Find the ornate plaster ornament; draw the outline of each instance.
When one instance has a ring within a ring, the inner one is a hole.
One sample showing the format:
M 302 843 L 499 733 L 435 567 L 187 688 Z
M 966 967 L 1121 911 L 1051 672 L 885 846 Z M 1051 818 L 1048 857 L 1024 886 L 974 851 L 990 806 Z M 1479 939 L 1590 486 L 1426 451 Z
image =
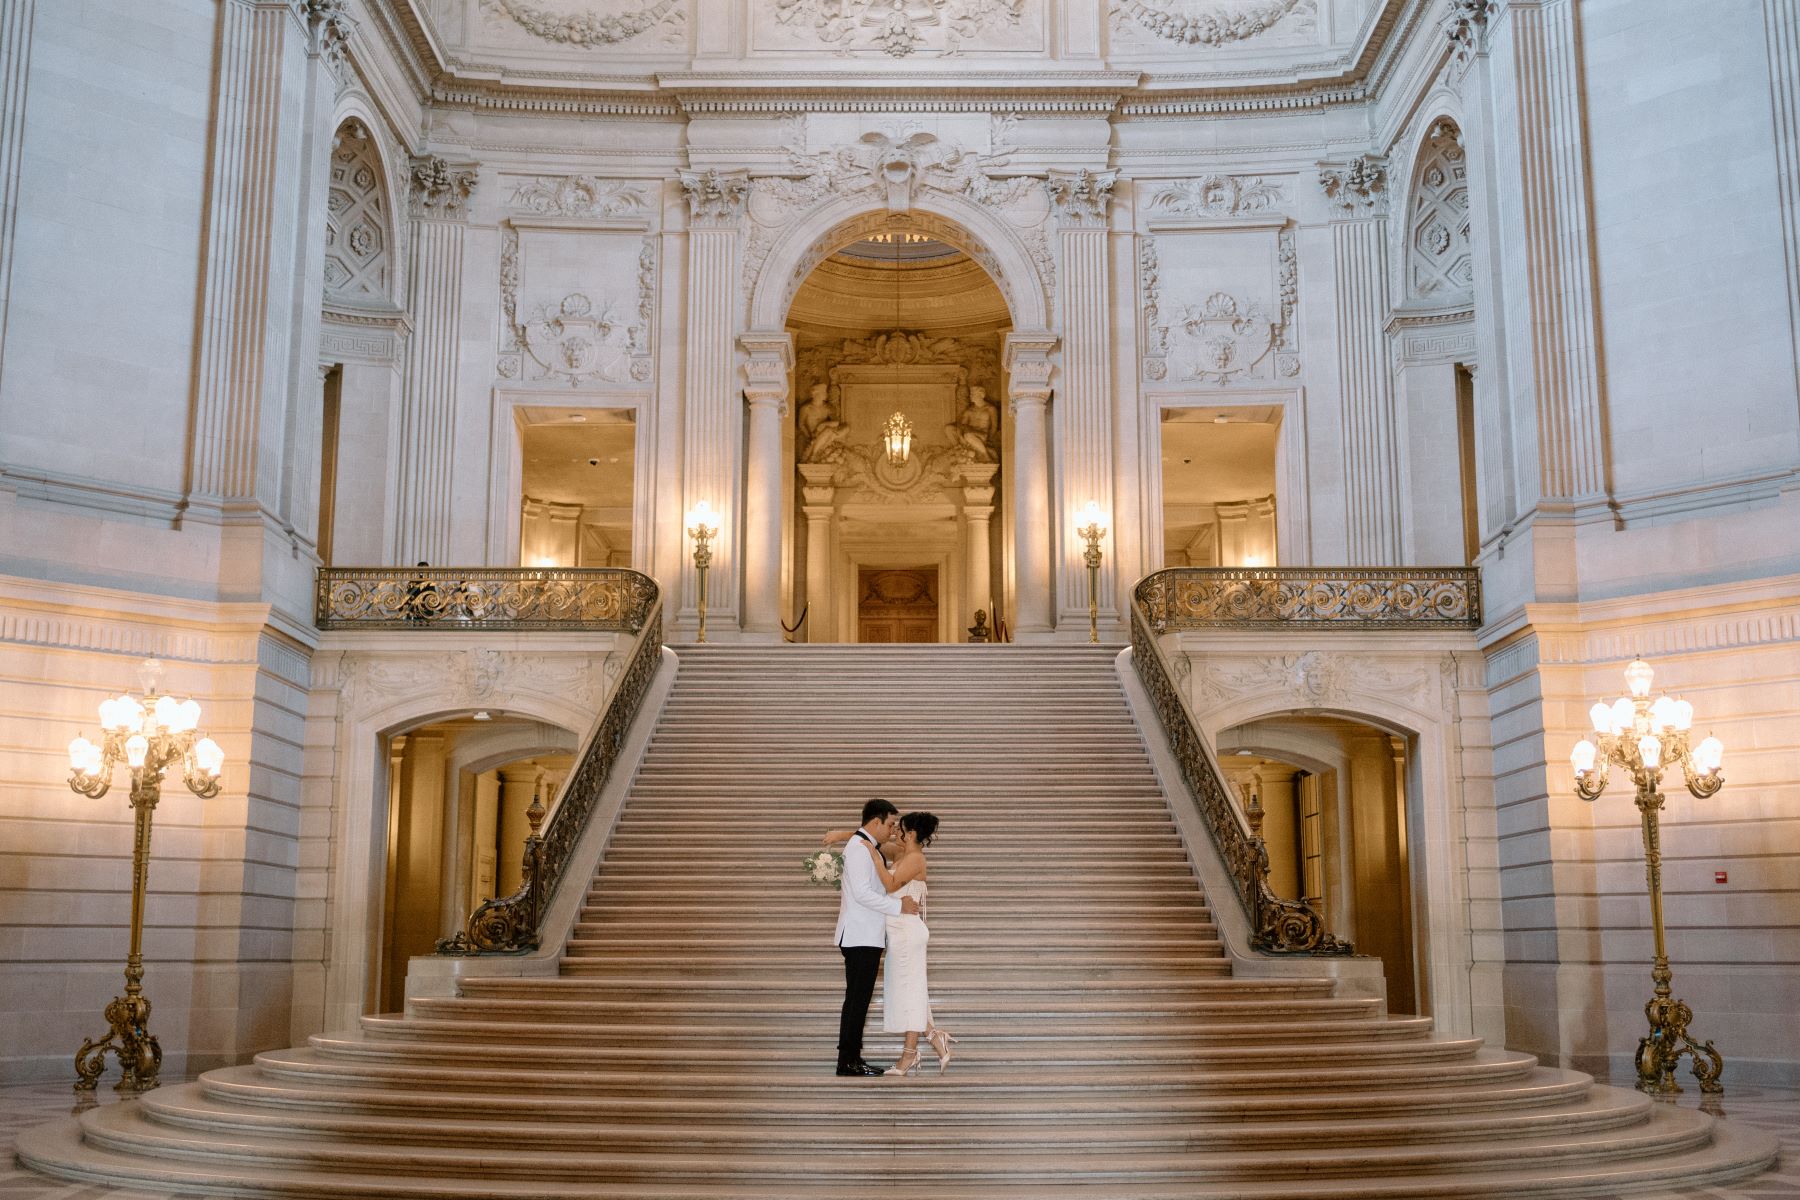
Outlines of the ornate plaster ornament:
M 1319 182 L 1326 196 L 1341 213 L 1354 216 L 1377 215 L 1385 206 L 1387 191 L 1387 170 L 1385 160 L 1377 156 L 1365 154 L 1346 163 L 1321 163 L 1319 167 Z
M 1204 175 L 1191 179 L 1175 181 L 1155 190 L 1147 204 L 1152 213 L 1183 217 L 1229 217 L 1275 212 L 1288 201 L 1282 182 L 1251 175 Z
M 1160 320 L 1161 284 L 1157 241 L 1152 237 L 1144 237 L 1140 243 L 1138 268 L 1141 321 L 1142 373 L 1150 381 L 1161 381 L 1167 377 L 1166 357 L 1169 347 L 1169 328 Z
M 640 215 L 650 210 L 650 199 L 642 189 L 621 181 L 603 180 L 590 176 L 538 176 L 520 183 L 514 190 L 510 203 L 515 210 L 542 216 L 564 216 L 586 218 L 610 218 Z
M 628 11 L 606 15 L 593 10 L 568 13 L 524 3 L 520 0 L 481 0 L 482 10 L 511 21 L 530 34 L 544 40 L 584 48 L 617 45 L 664 25 L 677 29 L 685 24 L 686 16 L 683 0 L 654 0 L 650 3 L 638 3 Z
M 1449 0 L 1450 13 L 1444 24 L 1446 35 L 1461 54 L 1466 54 L 1478 48 L 1493 9 L 1493 0 Z
M 303 10 L 308 22 L 313 40 L 313 47 L 325 60 L 340 84 L 347 82 L 348 72 L 348 43 L 357 23 L 348 13 L 348 0 L 303 0 Z
M 607 382 L 623 382 L 632 377 L 634 356 L 645 349 L 645 331 L 635 319 L 635 305 L 620 298 L 603 296 L 598 302 L 579 292 L 569 294 L 554 305 L 544 304 L 519 330 L 522 347 L 539 368 L 538 379 L 566 380 L 571 387 L 594 377 Z
M 681 172 L 680 179 L 692 216 L 697 223 L 719 225 L 736 222 L 744 216 L 750 185 L 747 171 L 721 172 L 714 168 L 703 172 Z
M 1409 299 L 1434 304 L 1473 303 L 1473 264 L 1466 160 L 1456 125 L 1445 119 L 1434 124 L 1424 143 L 1409 202 L 1406 248 L 1406 285 Z
M 411 209 L 414 218 L 460 220 L 466 215 L 466 205 L 477 183 L 475 164 L 450 164 L 440 156 L 428 155 L 411 159 L 409 178 Z
M 1277 236 L 1277 318 L 1270 320 L 1260 302 L 1217 290 L 1197 301 L 1175 301 L 1175 320 L 1165 322 L 1158 242 L 1155 237 L 1144 237 L 1139 250 L 1139 295 L 1143 326 L 1141 369 L 1144 378 L 1155 383 L 1169 378 L 1173 359 L 1179 381 L 1224 384 L 1254 376 L 1265 361 L 1277 377 L 1294 378 L 1303 367 L 1294 334 L 1298 289 L 1297 253 L 1293 231 L 1285 228 Z
M 327 300 L 360 303 L 390 300 L 392 283 L 391 228 L 378 156 L 373 139 L 361 121 L 347 120 L 334 137 L 330 157 L 326 221 L 324 282 Z
M 1254 301 L 1245 301 L 1218 291 L 1195 306 L 1183 304 L 1173 328 L 1185 341 L 1187 367 L 1184 380 L 1222 384 L 1249 374 L 1273 350 L 1277 328 Z
M 775 0 L 774 13 L 777 22 L 809 37 L 817 45 L 842 53 L 878 49 L 895 58 L 905 57 L 924 47 L 935 31 L 942 31 L 943 54 L 958 54 L 963 44 L 991 31 L 1003 31 L 1020 27 L 1026 0 Z
M 1117 177 L 1114 171 L 1093 172 L 1083 168 L 1075 172 L 1051 171 L 1044 185 L 1060 223 L 1066 227 L 1104 226 Z
M 797 391 L 807 391 L 828 381 L 832 367 L 866 365 L 953 365 L 962 368 L 961 384 L 981 386 L 991 394 L 997 387 L 1000 374 L 998 356 L 992 347 L 973 339 L 934 336 L 919 332 L 895 330 L 866 337 L 830 341 L 809 347 L 797 356 L 794 369 Z
M 1160 39 L 1183 45 L 1203 45 L 1216 48 L 1258 37 L 1289 18 L 1317 15 L 1317 0 L 1218 0 L 1195 10 L 1193 5 L 1177 5 L 1166 0 L 1110 0 L 1109 11 L 1115 24 L 1132 22 Z

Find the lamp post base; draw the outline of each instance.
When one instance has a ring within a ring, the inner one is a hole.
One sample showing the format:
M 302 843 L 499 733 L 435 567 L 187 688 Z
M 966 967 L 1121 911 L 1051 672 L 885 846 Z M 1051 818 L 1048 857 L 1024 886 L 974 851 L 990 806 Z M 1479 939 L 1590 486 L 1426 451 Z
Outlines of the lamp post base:
M 1657 1097 L 1672 1097 L 1683 1092 L 1673 1076 L 1683 1056 L 1691 1056 L 1693 1073 L 1703 1093 L 1720 1094 L 1724 1091 L 1720 1078 L 1723 1067 L 1722 1057 L 1711 1041 L 1700 1044 L 1688 1034 L 1687 1027 L 1692 1018 L 1691 1008 L 1681 1000 L 1658 996 L 1647 1002 L 1645 1011 L 1651 1030 L 1640 1042 L 1635 1058 L 1639 1090 Z
M 110 1052 L 117 1056 L 123 1073 L 115 1089 L 122 1093 L 138 1093 L 158 1087 L 162 1052 L 158 1040 L 146 1030 L 152 1005 L 143 996 L 130 994 L 116 997 L 106 1006 L 105 1015 L 111 1027 L 103 1039 L 87 1039 L 74 1057 L 78 1078 L 73 1088 L 78 1095 L 93 1092 L 104 1069 L 105 1056 Z

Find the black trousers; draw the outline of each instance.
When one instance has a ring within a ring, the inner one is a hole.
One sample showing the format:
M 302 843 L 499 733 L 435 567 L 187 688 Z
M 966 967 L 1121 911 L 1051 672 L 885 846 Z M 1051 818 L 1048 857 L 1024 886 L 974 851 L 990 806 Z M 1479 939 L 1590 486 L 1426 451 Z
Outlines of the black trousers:
M 879 947 L 840 946 L 845 965 L 845 993 L 841 1014 L 837 1057 L 839 1065 L 856 1063 L 862 1058 L 863 1033 L 883 950 Z

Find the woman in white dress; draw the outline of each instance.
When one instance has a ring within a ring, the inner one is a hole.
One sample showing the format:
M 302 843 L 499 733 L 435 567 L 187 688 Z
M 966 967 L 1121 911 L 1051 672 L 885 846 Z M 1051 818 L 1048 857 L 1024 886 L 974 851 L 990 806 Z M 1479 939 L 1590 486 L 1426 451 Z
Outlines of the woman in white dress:
M 901 817 L 897 839 L 882 846 L 881 853 L 867 847 L 887 892 L 915 899 L 920 913 L 886 917 L 886 952 L 884 970 L 883 1031 L 905 1034 L 904 1052 L 887 1074 L 905 1076 L 915 1069 L 920 1061 L 919 1040 L 923 1034 L 937 1055 L 940 1073 L 946 1068 L 952 1055 L 949 1047 L 957 1040 L 934 1025 L 930 1011 L 927 969 L 927 861 L 923 850 L 932 841 L 939 819 L 927 812 L 911 812 Z M 825 836 L 827 844 L 844 840 L 836 831 Z M 881 855 L 890 855 L 894 863 L 891 871 Z M 845 852 L 857 852 L 852 845 Z

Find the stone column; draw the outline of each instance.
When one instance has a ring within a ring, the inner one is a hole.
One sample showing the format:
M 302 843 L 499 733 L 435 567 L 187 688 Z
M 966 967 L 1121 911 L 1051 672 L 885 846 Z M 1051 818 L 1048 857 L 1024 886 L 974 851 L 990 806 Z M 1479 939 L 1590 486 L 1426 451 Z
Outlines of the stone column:
M 952 623 L 954 628 L 965 628 L 974 623 L 974 611 L 987 610 L 992 625 L 994 598 L 991 575 L 991 552 L 990 521 L 994 511 L 993 500 L 995 492 L 993 481 L 998 468 L 997 464 L 968 464 L 961 468 L 963 499 L 962 515 L 965 523 L 966 569 L 966 597 L 963 610 Z
M 833 559 L 831 545 L 832 523 L 835 516 L 835 489 L 832 480 L 836 467 L 826 464 L 801 464 L 798 469 L 803 481 L 802 494 L 807 527 L 805 590 L 807 603 L 807 642 L 822 643 L 836 640 L 831 567 Z
M 462 282 L 467 206 L 478 177 L 474 163 L 453 164 L 436 155 L 412 159 L 409 192 L 413 254 L 410 266 L 410 309 L 414 327 L 401 412 L 394 562 L 408 564 L 423 560 L 443 566 L 449 558 L 452 510 L 456 387 L 460 348 Z
M 1394 433 L 1396 425 L 1385 329 L 1389 308 L 1385 246 L 1387 180 L 1385 160 L 1368 155 L 1345 162 L 1320 164 L 1319 181 L 1332 208 L 1338 385 L 1344 450 L 1345 512 L 1348 558 L 1354 565 L 1392 565 L 1401 562 L 1404 535 L 1399 497 L 1399 467 Z
M 1053 531 L 1050 503 L 1047 422 L 1052 364 L 1049 357 L 1057 345 L 1055 336 L 1046 333 L 1014 334 L 1007 336 L 1004 363 L 1008 378 L 1009 410 L 1013 420 L 1013 463 L 1014 578 L 1013 633 L 1020 640 L 1047 640 L 1052 633 L 1051 550 Z
M 784 486 L 787 475 L 782 462 L 782 422 L 788 411 L 789 375 L 792 365 L 792 337 L 782 333 L 744 336 L 739 343 L 747 354 L 745 398 L 749 412 L 744 505 L 745 593 L 743 607 L 743 629 L 756 640 L 780 641 L 782 637 L 781 571 L 784 526 L 783 515 Z
M 1052 526 L 1061 533 L 1053 541 L 1059 609 L 1057 623 L 1086 624 L 1088 581 L 1082 542 L 1075 534 L 1072 515 L 1092 500 L 1114 520 L 1112 364 L 1108 213 L 1117 173 L 1051 171 L 1046 182 L 1061 240 L 1060 300 L 1063 319 L 1062 362 L 1054 417 L 1056 430 L 1054 456 L 1060 488 L 1052 503 Z M 1098 589 L 1101 621 L 1116 621 L 1119 613 L 1114 602 L 1116 570 L 1108 535 Z
M 734 337 L 740 280 L 735 266 L 749 187 L 747 172 L 683 172 L 680 178 L 690 211 L 682 482 L 682 516 L 702 499 L 720 514 L 721 528 L 712 545 L 712 562 L 707 576 L 709 633 L 735 628 L 739 612 L 737 548 L 745 517 L 739 504 L 743 416 Z M 678 627 L 691 634 L 697 623 L 697 582 L 690 545 L 683 529 Z
M 499 839 L 497 859 L 497 896 L 507 896 L 516 891 L 522 883 L 523 848 L 530 833 L 530 824 L 527 812 L 535 796 L 544 769 L 533 763 L 504 766 L 498 772 L 500 782 L 499 811 Z

